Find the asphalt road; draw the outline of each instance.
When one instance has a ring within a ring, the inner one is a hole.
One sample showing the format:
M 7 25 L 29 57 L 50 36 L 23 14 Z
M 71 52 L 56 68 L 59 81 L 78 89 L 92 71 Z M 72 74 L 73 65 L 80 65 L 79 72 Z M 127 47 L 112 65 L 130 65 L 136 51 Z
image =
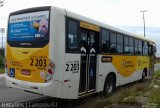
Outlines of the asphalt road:
M 27 92 L 25 92 L 22 90 L 13 88 L 9 88 L 5 86 L 5 78 L 0 78 L 0 102 L 17 102 L 30 99 L 33 98 L 39 98 L 43 96 L 41 96 L 36 94 L 32 94 Z
M 0 107 L 4 108 L 6 104 L 5 103 L 5 102 L 9 102 L 13 103 L 14 107 L 17 107 L 17 104 L 14 103 L 17 102 L 22 104 L 18 104 L 19 107 L 23 107 L 22 108 L 27 106 L 27 108 L 32 107 L 32 108 L 38 105 L 40 105 L 44 108 L 45 107 L 55 107 L 57 108 L 57 106 L 60 107 L 73 107 L 73 106 L 77 108 L 82 108 L 83 106 L 83 100 L 79 101 L 78 99 L 78 101 L 70 100 L 64 100 L 58 99 L 47 97 L 40 95 L 35 94 L 27 92 L 25 92 L 22 90 L 13 88 L 9 88 L 5 86 L 5 79 L 4 77 L 0 77 Z M 160 70 L 160 64 L 155 64 L 155 70 L 156 72 L 159 68 Z M 116 106 L 113 108 L 117 108 Z M 40 104 L 35 104 L 38 103 Z M 120 105 L 119 107 L 121 108 Z

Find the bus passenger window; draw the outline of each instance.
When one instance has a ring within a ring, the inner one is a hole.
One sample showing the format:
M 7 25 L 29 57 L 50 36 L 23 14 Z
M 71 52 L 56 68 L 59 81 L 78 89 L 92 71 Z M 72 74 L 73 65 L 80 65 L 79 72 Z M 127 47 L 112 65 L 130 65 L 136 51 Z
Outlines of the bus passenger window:
M 130 53 L 129 50 L 129 39 L 126 35 L 126 37 L 124 37 L 124 52 L 125 54 L 129 54 Z
M 143 47 L 143 55 L 148 56 L 148 43 L 146 42 L 144 42 Z
M 110 53 L 117 53 L 116 42 L 116 34 L 115 33 L 111 33 L 111 42 L 110 49 Z
M 138 55 L 140 54 L 139 47 L 139 40 L 135 39 L 135 54 Z
M 138 45 L 139 50 L 139 54 L 142 55 L 142 42 L 143 41 L 139 40 L 139 45 L 138 43 L 139 47 Z
M 117 53 L 121 53 L 119 54 L 123 53 L 123 36 L 118 34 L 117 37 Z
M 101 47 L 102 53 L 108 53 L 110 48 L 109 35 L 109 31 L 105 30 L 102 30 L 102 46 Z
M 66 41 L 67 45 L 66 44 L 67 48 L 66 47 L 67 51 L 68 52 L 77 52 L 78 51 L 78 47 L 77 32 L 78 32 L 77 27 L 77 23 L 74 21 L 68 20 L 67 31 L 68 35 L 67 33 L 67 40 L 66 38 L 67 42 Z
M 134 54 L 134 42 L 133 38 L 130 37 L 129 40 L 129 54 Z

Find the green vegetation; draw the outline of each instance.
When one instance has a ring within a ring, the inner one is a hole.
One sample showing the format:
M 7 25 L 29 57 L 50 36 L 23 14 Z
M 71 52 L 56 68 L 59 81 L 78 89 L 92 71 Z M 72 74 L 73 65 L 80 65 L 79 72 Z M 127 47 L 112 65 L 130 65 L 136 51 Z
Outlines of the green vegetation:
M 149 97 L 149 102 L 154 103 L 156 103 L 160 105 L 160 90 L 158 89 L 153 89 Z
M 153 84 L 151 86 L 151 92 L 149 96 L 149 101 L 150 103 L 154 103 L 158 104 L 158 107 L 160 107 L 160 71 L 156 72 L 153 80 Z
M 154 74 L 154 78 L 157 80 L 158 79 L 160 79 L 160 70 Z
M 4 61 L 3 63 L 4 60 L 2 55 L 0 55 L 0 67 L 4 67 Z
M 3 62 L 4 54 L 4 49 L 1 49 L 0 47 L 0 67 L 3 66 Z
M 157 57 L 155 61 L 155 62 L 159 64 L 160 62 L 160 57 Z
M 0 74 L 3 73 L 4 73 L 4 49 L 0 49 Z
M 114 106 L 115 104 L 115 106 L 119 104 L 132 105 L 140 105 L 140 104 L 137 99 L 137 96 L 140 96 L 142 93 L 143 92 L 147 91 L 149 89 L 147 88 L 149 85 L 148 81 L 147 83 L 140 83 L 129 85 L 128 85 L 125 87 L 118 88 L 114 94 L 110 96 L 107 96 L 107 97 L 101 94 L 102 95 L 98 95 L 100 96 L 94 100 L 92 99 L 91 103 L 90 101 L 86 102 L 85 106 L 83 107 L 88 108 L 103 108 L 107 106 L 107 108 L 110 107 Z
M 3 74 L 4 72 L 4 68 L 0 68 L 0 74 Z
M 90 97 L 87 102 L 86 100 L 85 103 L 84 107 L 87 108 L 107 108 L 112 107 L 117 105 L 121 105 L 142 106 L 142 104 L 147 105 L 145 106 L 151 107 L 153 107 L 149 105 L 153 105 L 154 108 L 159 107 L 160 107 L 160 69 L 159 71 L 155 73 L 154 78 L 152 80 L 148 80 L 144 82 L 140 82 L 133 84 L 128 85 L 117 89 L 115 93 L 112 95 L 107 97 L 102 94 L 98 95 L 95 99 L 94 95 L 93 98 Z

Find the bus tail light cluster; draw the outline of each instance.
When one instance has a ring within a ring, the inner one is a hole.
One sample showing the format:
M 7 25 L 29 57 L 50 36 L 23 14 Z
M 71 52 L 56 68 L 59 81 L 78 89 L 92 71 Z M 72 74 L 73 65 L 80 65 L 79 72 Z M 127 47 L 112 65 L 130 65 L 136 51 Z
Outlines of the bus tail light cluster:
M 5 65 L 6 70 L 8 66 L 7 67 L 7 62 Z
M 5 71 L 7 75 L 8 73 L 8 66 L 6 62 L 5 64 Z
M 45 77 L 45 81 L 48 82 L 50 82 L 53 78 L 55 70 L 55 65 L 50 59 L 50 61 L 47 72 Z
M 6 60 L 6 55 L 5 57 L 5 73 L 8 74 L 8 66 Z

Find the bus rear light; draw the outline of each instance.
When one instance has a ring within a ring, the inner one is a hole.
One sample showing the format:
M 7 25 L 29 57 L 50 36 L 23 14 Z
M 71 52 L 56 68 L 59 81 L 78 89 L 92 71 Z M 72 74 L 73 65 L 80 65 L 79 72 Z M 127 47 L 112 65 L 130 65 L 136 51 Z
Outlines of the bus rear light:
M 47 72 L 45 79 L 46 82 L 50 82 L 52 79 L 53 75 L 48 73 Z
M 53 73 L 52 69 L 48 69 L 48 73 L 50 74 L 54 74 Z
M 9 74 L 8 71 L 8 66 L 6 62 L 5 65 L 5 73 L 8 74 Z
M 49 66 L 52 68 L 54 68 L 55 64 L 54 66 L 54 63 L 50 63 Z
M 54 73 L 52 69 L 49 68 L 47 73 L 46 74 L 45 80 L 46 82 L 50 82 L 53 78 Z
M 8 67 L 6 63 L 5 66 L 6 69 Z
M 53 78 L 55 70 L 55 65 L 50 59 L 50 61 L 47 72 L 45 78 L 45 82 L 50 82 Z
M 49 67 L 53 70 L 55 70 L 55 65 L 52 61 L 49 65 Z
M 47 74 L 46 72 L 45 80 L 46 82 L 50 82 L 53 78 L 53 74 L 54 74 L 52 70 L 52 69 L 49 68 Z

